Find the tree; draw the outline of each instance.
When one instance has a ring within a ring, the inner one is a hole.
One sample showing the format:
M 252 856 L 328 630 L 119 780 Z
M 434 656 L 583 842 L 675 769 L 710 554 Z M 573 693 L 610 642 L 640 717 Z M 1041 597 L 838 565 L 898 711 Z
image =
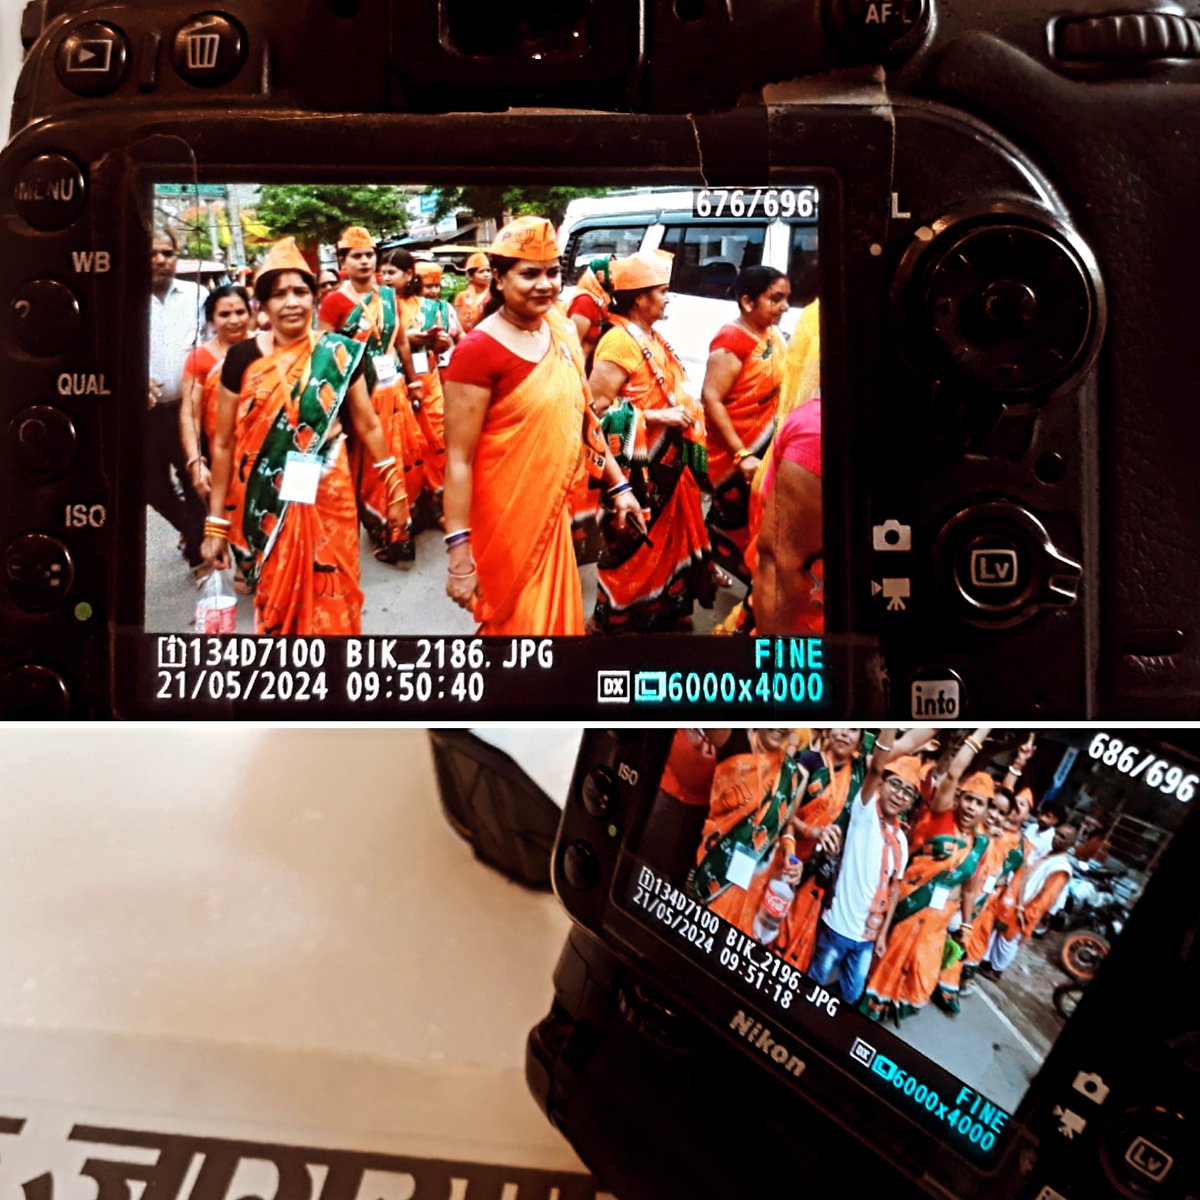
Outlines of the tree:
M 266 185 L 254 210 L 256 219 L 268 228 L 271 238 L 294 236 L 301 242 L 335 243 L 344 229 L 351 225 L 365 226 L 378 239 L 406 230 L 408 222 L 407 194 L 396 186 L 357 185 Z
M 546 217 L 556 227 L 560 224 L 571 200 L 607 194 L 607 188 L 494 186 L 469 186 L 465 187 L 441 189 L 434 215 L 435 221 L 455 212 L 467 211 L 477 220 L 494 220 L 499 227 L 509 217 L 532 214 Z

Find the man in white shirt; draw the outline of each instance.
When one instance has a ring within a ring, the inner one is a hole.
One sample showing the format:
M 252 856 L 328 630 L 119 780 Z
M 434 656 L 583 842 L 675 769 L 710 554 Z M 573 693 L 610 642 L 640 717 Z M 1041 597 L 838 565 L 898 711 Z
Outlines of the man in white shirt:
M 825 987 L 836 981 L 842 997 L 849 1003 L 857 1003 L 864 990 L 874 956 L 886 950 L 886 933 L 898 898 L 899 886 L 907 865 L 908 845 L 900 817 L 917 802 L 923 767 L 917 756 L 905 755 L 886 762 L 880 770 L 874 762 L 858 797 L 846 805 L 848 821 L 844 834 L 836 823 L 828 828 L 820 841 L 823 848 L 835 851 L 841 845 L 842 858 L 831 901 L 823 916 L 808 975 Z
M 149 402 L 144 450 L 146 501 L 180 533 L 183 553 L 193 571 L 204 564 L 201 548 L 206 507 L 192 487 L 180 435 L 182 365 L 189 352 L 202 340 L 204 329 L 204 292 L 196 284 L 176 279 L 179 245 L 173 230 L 159 229 L 153 236 L 151 263 Z
M 1056 836 L 1056 828 L 1066 816 L 1065 808 L 1058 804 L 1044 805 L 1025 825 L 1023 829 L 1029 848 L 1023 865 L 1028 869 L 1050 853 Z

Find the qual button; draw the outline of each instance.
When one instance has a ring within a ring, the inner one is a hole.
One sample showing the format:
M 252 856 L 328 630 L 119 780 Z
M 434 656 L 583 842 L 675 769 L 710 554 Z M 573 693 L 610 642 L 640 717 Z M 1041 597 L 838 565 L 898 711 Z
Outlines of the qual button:
M 40 357 L 55 356 L 71 347 L 79 336 L 82 325 L 82 318 L 78 297 L 65 285 L 53 280 L 42 279 L 29 282 L 16 294 L 10 306 L 10 316 L 18 344 L 28 353 Z
M 59 45 L 56 63 L 58 75 L 65 87 L 80 96 L 104 96 L 116 89 L 124 79 L 129 59 L 129 46 L 123 34 L 112 26 L 97 21 L 74 27 Z
M 48 478 L 65 473 L 73 464 L 77 446 L 77 434 L 71 418 L 61 410 L 50 406 L 38 405 L 19 412 L 9 428 L 9 435 L 18 465 L 27 473 L 39 478 Z
M 240 70 L 246 60 L 247 40 L 243 29 L 230 18 L 220 13 L 205 13 L 192 18 L 176 32 L 173 44 L 173 63 L 178 74 L 191 85 L 202 87 L 215 87 L 230 81 Z
M 46 154 L 33 159 L 22 168 L 14 186 L 14 208 L 27 223 L 39 231 L 51 231 L 65 228 L 78 219 L 86 206 L 86 181 L 81 168 L 69 158 L 56 154 Z

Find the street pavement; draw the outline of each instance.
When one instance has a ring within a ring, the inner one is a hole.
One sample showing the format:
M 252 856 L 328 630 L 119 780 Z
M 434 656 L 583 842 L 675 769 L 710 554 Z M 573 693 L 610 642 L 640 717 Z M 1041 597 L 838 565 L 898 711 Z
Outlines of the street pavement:
M 1068 978 L 1057 963 L 1064 934 L 1051 932 L 1043 939 L 1027 939 L 1013 965 L 1005 973 L 1000 984 L 979 977 L 975 990 L 961 1000 L 962 1012 L 952 1017 L 931 1003 L 918 1014 L 904 1022 L 899 1031 L 902 1039 L 930 1058 L 936 1059 L 974 1088 L 1012 1113 L 1065 1024 L 1052 1005 L 1053 989 Z
M 469 636 L 475 632 L 477 622 L 445 595 L 445 556 L 442 533 L 428 529 L 417 536 L 417 561 L 412 564 L 385 565 L 373 558 L 366 533 L 361 536 L 361 585 L 365 595 L 362 622 L 365 635 L 422 636 Z M 148 510 L 146 540 L 146 593 L 145 630 L 156 633 L 192 633 L 197 587 L 177 547 L 178 537 L 174 529 L 153 510 Z M 694 620 L 696 633 L 705 633 L 726 616 L 744 590 L 737 583 L 733 588 L 720 591 L 713 611 L 697 609 Z M 596 595 L 596 567 L 589 564 L 580 571 L 585 618 L 590 614 Z M 251 634 L 254 630 L 253 598 L 239 596 L 237 632 Z

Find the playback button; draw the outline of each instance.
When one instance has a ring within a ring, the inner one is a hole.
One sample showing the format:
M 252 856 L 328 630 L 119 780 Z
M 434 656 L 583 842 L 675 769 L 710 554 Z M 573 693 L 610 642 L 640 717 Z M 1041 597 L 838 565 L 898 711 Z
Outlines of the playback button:
M 115 90 L 124 79 L 129 61 L 129 44 L 121 31 L 103 22 L 92 22 L 74 27 L 59 44 L 56 62 L 57 72 L 62 84 L 77 95 L 93 97 L 107 94 Z

